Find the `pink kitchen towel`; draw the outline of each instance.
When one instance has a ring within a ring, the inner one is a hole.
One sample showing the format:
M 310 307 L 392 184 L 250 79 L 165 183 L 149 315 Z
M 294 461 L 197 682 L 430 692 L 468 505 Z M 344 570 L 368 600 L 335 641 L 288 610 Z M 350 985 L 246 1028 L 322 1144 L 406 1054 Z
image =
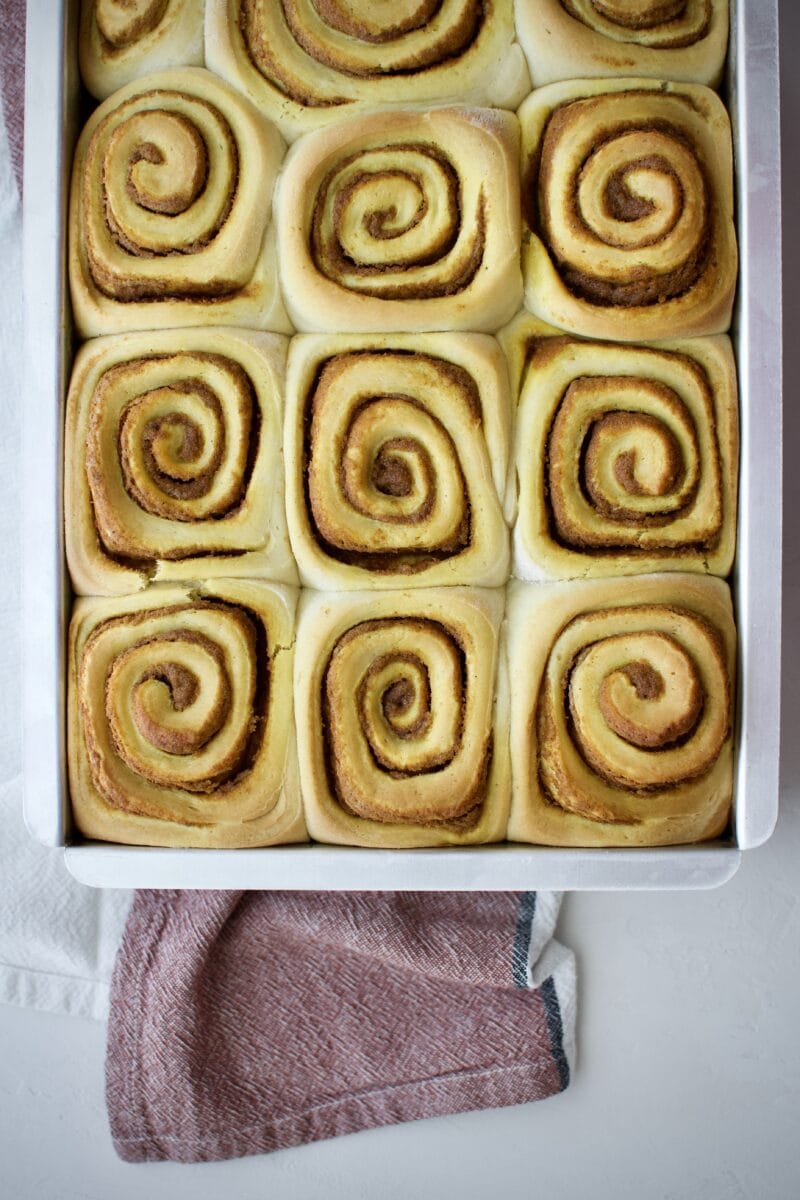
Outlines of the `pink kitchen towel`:
M 18 186 L 21 193 L 22 181 L 24 115 L 24 68 L 26 7 L 24 0 L 0 0 L 0 17 L 3 26 L 0 35 L 0 92 L 3 114 L 8 140 L 10 158 Z
M 210 1161 L 266 1152 L 373 1127 L 444 1114 L 523 1103 L 551 1096 L 568 1086 L 574 1047 L 575 979 L 573 955 L 551 939 L 561 897 L 545 893 L 348 893 L 143 891 L 136 894 L 112 981 L 107 1060 L 107 1101 L 115 1149 L 124 1160 Z

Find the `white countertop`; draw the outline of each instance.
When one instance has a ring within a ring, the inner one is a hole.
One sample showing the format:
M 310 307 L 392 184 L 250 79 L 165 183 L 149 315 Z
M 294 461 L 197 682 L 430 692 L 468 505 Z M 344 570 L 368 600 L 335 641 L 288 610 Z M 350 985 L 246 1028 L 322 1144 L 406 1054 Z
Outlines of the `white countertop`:
M 579 972 L 578 1064 L 569 1091 L 543 1103 L 384 1128 L 257 1158 L 200 1166 L 122 1164 L 112 1150 L 103 1101 L 104 1025 L 0 1005 L 0 1193 L 9 1200 L 201 1200 L 323 1197 L 327 1200 L 426 1200 L 453 1195 L 465 1200 L 505 1196 L 606 1200 L 789 1200 L 800 1191 L 800 742 L 796 726 L 800 709 L 800 553 L 794 533 L 800 523 L 800 472 L 789 470 L 786 491 L 787 550 L 784 619 L 784 741 L 782 812 L 776 832 L 766 847 L 748 853 L 734 881 L 713 893 L 577 894 L 566 896 L 558 936 L 577 952 Z M 800 275 L 800 234 L 796 198 L 800 175 L 800 76 L 786 69 L 784 108 L 792 106 L 785 133 L 786 279 Z M 784 64 L 800 46 L 800 5 L 784 0 Z M 800 406 L 793 386 L 786 386 L 786 446 L 800 448 Z M 787 381 L 800 375 L 800 338 L 787 337 Z M 800 304 L 787 299 L 787 329 L 797 329 Z

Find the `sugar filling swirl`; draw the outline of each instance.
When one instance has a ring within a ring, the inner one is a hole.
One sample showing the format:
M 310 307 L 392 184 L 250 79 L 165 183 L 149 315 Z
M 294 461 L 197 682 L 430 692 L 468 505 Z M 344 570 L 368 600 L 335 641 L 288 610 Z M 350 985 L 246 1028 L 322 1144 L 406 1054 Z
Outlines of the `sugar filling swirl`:
M 450 66 L 471 50 L 492 15 L 492 3 L 485 0 L 400 0 L 388 6 L 362 0 L 240 0 L 238 22 L 242 47 L 252 64 L 268 82 L 293 101 L 309 108 L 334 107 L 352 102 L 354 82 L 421 76 Z M 339 76 L 338 81 L 320 80 L 320 74 Z
M 677 49 L 692 45 L 702 40 L 708 32 L 711 21 L 711 0 L 560 0 L 562 7 L 572 16 L 594 31 L 616 41 L 632 43 L 655 49 Z
M 700 368 L 686 359 L 680 359 L 681 380 L 690 390 L 684 397 L 660 379 L 631 376 L 579 376 L 570 382 L 557 408 L 546 442 L 546 497 L 553 536 L 563 545 L 587 553 L 673 553 L 707 554 L 717 546 L 723 523 L 721 468 L 709 382 Z
M 422 617 L 397 617 L 364 621 L 343 634 L 332 649 L 322 681 L 324 746 L 330 789 L 338 804 L 353 815 L 382 822 L 444 825 L 467 829 L 479 819 L 491 758 L 491 733 L 470 729 L 470 674 L 465 652 L 455 628 Z
M 711 245 L 713 202 L 703 162 L 686 128 L 654 115 L 659 101 L 650 93 L 625 92 L 576 101 L 557 108 L 547 122 L 538 161 L 531 164 L 530 198 L 535 203 L 528 219 L 540 230 L 565 286 L 576 296 L 596 306 L 653 306 L 688 292 L 703 276 Z M 654 110 L 641 117 L 635 113 L 638 103 Z
M 94 630 L 84 647 L 81 663 L 81 702 L 88 755 L 94 785 L 110 805 L 127 812 L 192 824 L 202 824 L 203 814 L 196 797 L 219 800 L 247 773 L 261 749 L 269 697 L 269 657 L 266 632 L 260 618 L 243 607 L 219 601 L 199 601 L 107 619 Z M 102 707 L 92 693 L 92 680 L 103 681 Z
M 248 493 L 261 429 L 260 411 L 250 378 L 239 364 L 224 356 L 199 351 L 132 359 L 109 369 L 100 378 L 90 403 L 86 452 L 86 469 L 97 534 L 105 552 L 118 559 L 143 563 L 233 551 L 225 536 L 226 519 L 237 514 Z
M 482 188 L 478 190 L 473 210 L 467 211 L 456 166 L 441 148 L 421 141 L 364 147 L 335 163 L 323 179 L 314 200 L 310 233 L 311 256 L 320 273 L 347 290 L 382 299 L 434 298 L 458 294 L 469 286 L 483 262 L 486 235 L 485 206 Z
M 670 796 L 677 796 L 681 786 L 702 776 L 714 766 L 731 729 L 731 687 L 722 640 L 711 624 L 694 612 L 674 606 L 643 605 L 603 610 L 574 618 L 561 632 L 551 650 L 536 712 L 539 778 L 546 796 L 554 805 L 592 820 L 611 823 L 641 821 L 651 801 L 668 813 Z
M 460 430 L 471 436 L 483 426 L 480 396 L 471 374 L 455 364 L 428 355 L 401 351 L 361 351 L 338 355 L 322 364 L 307 401 L 304 444 L 304 482 L 307 512 L 315 538 L 328 556 L 375 571 L 410 574 L 462 553 L 472 544 L 472 514 L 470 494 L 457 445 Z M 451 428 L 445 424 L 444 412 L 451 414 Z
M 178 298 L 215 298 L 235 293 L 241 285 L 228 274 L 228 265 L 201 253 L 210 250 L 233 215 L 240 169 L 238 140 L 226 116 L 211 101 L 179 91 L 157 90 L 133 97 L 110 112 L 96 127 L 85 156 L 82 191 L 83 229 L 88 267 L 93 283 L 107 297 L 122 302 Z M 252 220 L 252 215 L 237 211 L 236 222 Z

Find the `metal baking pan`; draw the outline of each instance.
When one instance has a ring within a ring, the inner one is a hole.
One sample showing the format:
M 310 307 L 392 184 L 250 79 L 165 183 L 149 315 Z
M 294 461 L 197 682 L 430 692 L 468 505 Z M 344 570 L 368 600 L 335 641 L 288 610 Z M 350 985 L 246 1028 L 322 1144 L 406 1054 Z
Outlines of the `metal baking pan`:
M 598 851 L 507 845 L 468 849 L 387 851 L 311 846 L 227 851 L 154 849 L 79 842 L 70 827 L 65 758 L 65 636 L 71 600 L 62 535 L 62 409 L 74 345 L 65 272 L 67 194 L 72 152 L 81 121 L 76 45 L 78 0 L 28 0 L 24 202 L 25 384 L 23 402 L 23 694 L 25 817 L 32 835 L 47 845 L 65 847 L 66 864 L 76 878 L 97 886 L 331 889 L 691 889 L 717 886 L 735 874 L 743 850 L 762 844 L 774 829 L 778 803 L 781 523 L 781 395 L 780 192 L 777 0 L 732 0 L 728 72 L 723 92 L 733 122 L 740 271 L 733 335 L 739 370 L 741 413 L 741 468 L 737 558 L 732 584 L 740 640 L 733 839 L 699 846 Z

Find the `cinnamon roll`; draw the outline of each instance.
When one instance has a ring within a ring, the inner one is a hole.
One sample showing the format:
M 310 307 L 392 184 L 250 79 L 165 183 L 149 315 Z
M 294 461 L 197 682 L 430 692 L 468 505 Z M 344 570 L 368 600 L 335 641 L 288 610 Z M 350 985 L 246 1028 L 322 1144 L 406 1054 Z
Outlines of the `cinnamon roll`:
M 737 272 L 737 255 L 733 219 L 731 136 L 728 116 L 719 98 L 704 86 L 637 80 L 574 81 L 549 85 L 534 92 L 519 111 L 523 135 L 523 205 L 528 226 L 522 245 L 526 306 L 539 317 L 573 333 L 624 341 L 640 341 L 726 332 L 729 325 Z
M 402 847 L 484 843 L 501 839 L 505 833 L 509 788 L 506 736 L 507 696 L 504 671 L 498 669 L 498 638 L 503 609 L 503 592 L 477 589 L 431 589 L 427 591 L 335 594 L 303 593 L 294 672 L 301 782 L 309 831 L 317 841 L 350 845 Z
M 735 363 L 727 336 L 634 346 L 575 340 L 525 314 L 520 316 L 499 336 L 512 353 L 512 374 L 524 378 L 518 405 L 514 448 L 516 511 L 514 527 L 514 575 L 525 580 L 643 573 L 660 570 L 689 570 L 726 575 L 732 566 L 735 540 L 738 433 Z
M 289 140 L 368 106 L 460 103 L 515 109 L 531 88 L 524 57 L 515 40 L 512 0 L 404 0 L 391 4 L 376 4 L 367 0 L 207 0 L 206 47 L 208 65 L 240 89 L 279 126 Z
M 202 67 L 151 74 L 121 89 L 97 108 L 80 137 L 74 162 L 70 208 L 69 272 L 75 320 L 80 336 L 162 327 L 225 324 L 290 331 L 276 282 L 274 240 L 269 227 L 273 184 L 284 146 L 276 130 L 242 97 Z
M 82 0 L 78 46 L 81 75 L 88 90 L 100 101 L 144 73 L 175 66 L 202 66 L 204 61 L 204 0 Z
M 728 0 L 515 0 L 517 32 L 536 87 L 564 79 L 631 75 L 698 83 L 716 86 L 721 79 L 728 38 Z
M 512 701 L 510 725 L 513 793 L 508 835 L 511 840 L 555 845 L 584 846 L 666 845 L 700 841 L 721 835 L 728 822 L 732 792 L 732 738 L 735 635 L 729 590 L 722 581 L 687 575 L 650 575 L 637 578 L 535 585 L 513 584 L 509 592 L 506 647 Z
M 314 588 L 381 588 L 459 584 L 504 585 L 509 575 L 509 537 L 501 505 L 506 491 L 510 434 L 510 401 L 505 363 L 495 340 L 480 334 L 302 335 L 292 340 L 288 369 L 286 418 L 287 512 L 291 539 L 303 583 Z
M 297 783 L 292 708 L 292 653 L 296 591 L 272 584 L 227 580 L 188 589 L 158 586 L 141 595 L 112 599 L 78 599 L 70 632 L 68 755 L 72 810 L 77 827 L 85 837 L 131 844 L 197 847 L 241 847 L 305 840 L 305 831 Z
M 275 205 L 281 280 L 287 307 L 297 329 L 305 331 L 419 331 L 461 329 L 492 332 L 515 312 L 520 300 L 517 124 L 515 116 L 495 110 L 440 109 L 363 115 L 307 135 L 292 147 L 277 189 Z
M 121 594 L 138 590 L 151 582 L 251 575 L 289 583 L 298 582 L 286 529 L 282 460 L 283 386 L 286 338 L 229 328 L 128 334 L 93 340 L 82 347 L 76 359 L 67 404 L 65 443 L 65 513 L 67 558 L 75 591 L 87 594 Z

